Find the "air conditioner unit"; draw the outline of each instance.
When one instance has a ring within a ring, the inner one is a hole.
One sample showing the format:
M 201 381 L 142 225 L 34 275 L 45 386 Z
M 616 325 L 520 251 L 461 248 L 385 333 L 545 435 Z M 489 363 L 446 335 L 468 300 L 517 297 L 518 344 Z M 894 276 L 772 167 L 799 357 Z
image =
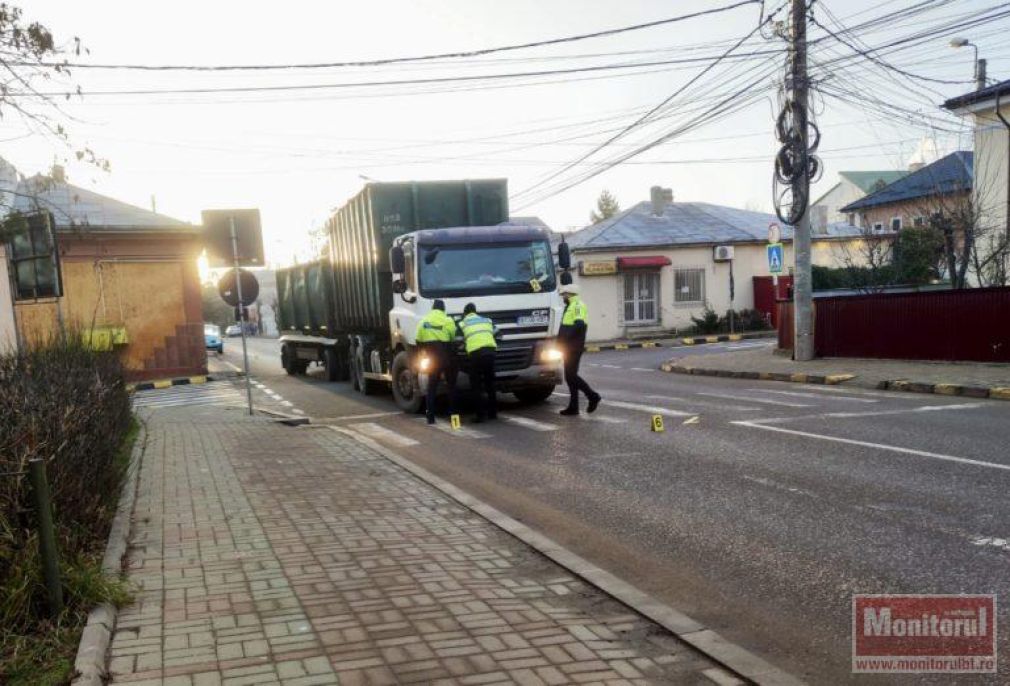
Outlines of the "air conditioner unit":
M 719 245 L 714 247 L 714 261 L 721 262 L 731 261 L 734 257 L 734 246 Z

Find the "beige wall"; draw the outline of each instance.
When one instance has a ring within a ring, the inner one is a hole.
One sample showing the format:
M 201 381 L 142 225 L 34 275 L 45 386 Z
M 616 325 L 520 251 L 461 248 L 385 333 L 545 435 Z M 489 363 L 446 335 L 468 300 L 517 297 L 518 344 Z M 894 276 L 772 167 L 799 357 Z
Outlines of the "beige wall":
M 16 332 L 13 308 L 10 289 L 10 282 L 4 245 L 0 245 L 0 355 L 16 347 Z

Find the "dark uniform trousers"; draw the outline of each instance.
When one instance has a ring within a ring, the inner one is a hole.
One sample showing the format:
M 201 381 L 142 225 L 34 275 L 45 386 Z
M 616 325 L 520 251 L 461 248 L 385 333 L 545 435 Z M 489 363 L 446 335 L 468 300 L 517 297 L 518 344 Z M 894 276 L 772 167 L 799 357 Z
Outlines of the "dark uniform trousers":
M 477 407 L 477 418 L 487 417 L 492 419 L 496 418 L 497 411 L 495 371 L 494 367 L 496 354 L 494 348 L 482 348 L 471 353 L 469 357 L 470 369 L 469 373 L 472 390 L 476 393 Z
M 426 414 L 428 419 L 434 419 L 436 398 L 440 378 L 444 378 L 449 392 L 449 411 L 451 415 L 457 413 L 457 385 L 458 367 L 452 351 L 448 344 L 440 343 L 429 343 L 424 345 L 424 349 L 432 362 L 432 368 L 429 372 L 426 396 Z
M 569 407 L 578 407 L 578 392 L 581 391 L 590 399 L 597 395 L 579 374 L 580 361 L 584 351 L 581 347 L 570 346 L 565 352 L 564 363 L 563 362 L 565 380 L 569 389 Z

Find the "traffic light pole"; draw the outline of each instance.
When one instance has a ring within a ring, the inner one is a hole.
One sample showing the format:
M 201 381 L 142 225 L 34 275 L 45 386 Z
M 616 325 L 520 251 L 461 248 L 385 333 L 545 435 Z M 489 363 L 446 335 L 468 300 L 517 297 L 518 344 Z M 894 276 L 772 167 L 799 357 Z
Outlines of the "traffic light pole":
M 792 0 L 792 95 L 795 105 L 795 124 L 800 147 L 803 151 L 801 172 L 798 181 L 800 185 L 798 196 L 802 199 L 804 209 L 794 229 L 795 276 L 794 281 L 794 303 L 795 321 L 794 360 L 807 361 L 814 359 L 813 315 L 810 218 L 809 212 L 810 184 L 808 170 L 808 89 L 806 19 L 807 5 L 805 0 Z
M 246 336 L 246 330 L 244 314 L 246 309 L 243 300 L 237 237 L 234 216 L 229 216 L 229 223 L 234 265 L 234 270 L 238 301 L 238 323 L 240 327 L 243 353 L 243 364 L 249 416 L 254 414 L 252 397 Z

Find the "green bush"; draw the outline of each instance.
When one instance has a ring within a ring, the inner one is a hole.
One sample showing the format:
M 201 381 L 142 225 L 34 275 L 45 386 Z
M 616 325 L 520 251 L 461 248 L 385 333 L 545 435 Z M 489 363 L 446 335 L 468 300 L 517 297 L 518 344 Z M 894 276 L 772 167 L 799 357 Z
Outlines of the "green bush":
M 702 313 L 701 317 L 690 316 L 693 323 L 692 332 L 699 334 L 713 334 L 719 332 L 720 322 L 719 315 L 707 305 Z
M 733 328 L 736 333 L 769 330 L 772 328 L 768 317 L 764 313 L 757 310 L 749 309 L 734 312 Z M 719 332 L 727 332 L 730 330 L 729 317 L 729 311 L 727 314 L 719 319 Z
M 131 405 L 121 365 L 115 354 L 87 350 L 78 334 L 68 333 L 0 357 L 0 474 L 0 561 L 0 683 L 12 683 L 24 660 L 26 646 L 46 644 L 46 639 L 81 624 L 86 613 L 98 602 L 122 602 L 123 584 L 101 574 L 100 562 L 128 460 L 125 440 L 131 431 Z M 45 460 L 57 533 L 66 608 L 61 617 L 48 617 L 29 483 L 23 473 L 33 457 Z

